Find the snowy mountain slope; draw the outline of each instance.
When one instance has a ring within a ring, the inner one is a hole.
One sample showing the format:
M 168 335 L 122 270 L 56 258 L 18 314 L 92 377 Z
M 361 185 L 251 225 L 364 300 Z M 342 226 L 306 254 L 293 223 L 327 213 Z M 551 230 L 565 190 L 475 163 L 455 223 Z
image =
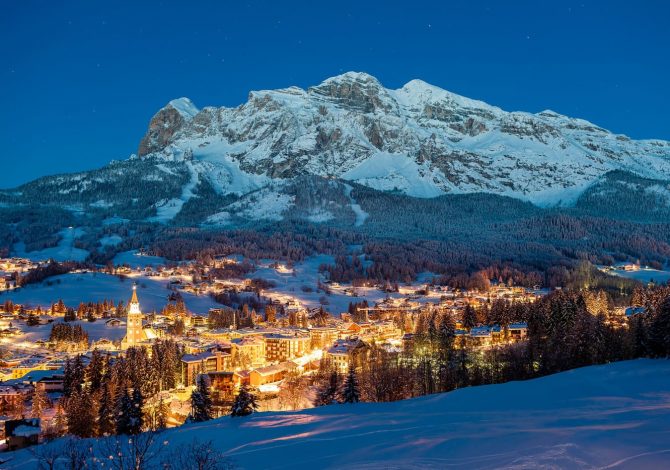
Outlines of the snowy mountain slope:
M 0 204 L 14 207 L 33 204 L 48 205 L 106 217 L 121 216 L 131 220 L 195 226 L 233 226 L 290 219 L 362 227 L 371 220 L 347 188 L 354 183 L 376 190 L 422 199 L 475 193 L 508 196 L 542 206 L 586 207 L 595 216 L 616 201 L 627 201 L 626 215 L 636 217 L 636 206 L 650 209 L 638 219 L 661 221 L 670 206 L 670 142 L 656 140 L 636 141 L 611 133 L 588 122 L 545 111 L 539 113 L 507 112 L 414 79 L 398 90 L 386 89 L 371 75 L 349 72 L 304 90 L 296 87 L 251 92 L 247 102 L 235 108 L 197 107 L 187 98 L 174 99 L 154 115 L 135 155 L 97 170 L 41 178 L 12 190 L 0 191 Z
M 609 171 L 624 170 L 646 177 L 664 180 L 670 178 L 670 143 L 658 140 L 634 141 L 625 136 L 613 134 L 584 120 L 571 118 L 549 111 L 538 113 L 511 112 L 454 94 L 415 79 L 398 90 L 385 89 L 372 75 L 350 72 L 326 80 L 319 85 L 305 90 L 296 87 L 251 92 L 247 102 L 235 108 L 205 108 L 199 111 L 186 99 L 175 100 L 154 116 L 139 149 L 140 158 L 153 157 L 170 160 L 191 158 L 229 169 L 232 161 L 245 176 L 241 178 L 261 185 L 264 178 L 287 179 L 304 174 L 341 178 L 381 190 L 397 190 L 414 197 L 429 197 L 449 193 L 489 192 L 520 198 L 541 205 L 572 204 L 588 186 Z M 223 191 L 236 192 L 240 189 L 223 187 Z
M 470 469 L 513 468 L 615 468 L 620 469 L 667 468 L 670 464 L 670 360 L 637 360 L 584 368 L 529 381 L 470 388 L 411 400 L 380 404 L 335 405 L 296 412 L 257 413 L 247 418 L 221 418 L 207 423 L 193 424 L 166 431 L 159 440 L 161 447 L 173 448 L 196 439 L 202 442 L 210 441 L 243 469 L 263 468 L 286 469 L 306 468 L 413 469 L 442 468 Z M 7 469 L 29 469 L 37 466 L 27 450 L 8 455 Z

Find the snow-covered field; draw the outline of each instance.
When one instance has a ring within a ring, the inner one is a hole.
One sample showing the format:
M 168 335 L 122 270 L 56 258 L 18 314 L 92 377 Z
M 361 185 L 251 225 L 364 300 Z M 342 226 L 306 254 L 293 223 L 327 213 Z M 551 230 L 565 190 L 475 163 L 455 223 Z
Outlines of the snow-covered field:
M 123 282 L 116 276 L 98 273 L 71 273 L 52 277 L 40 284 L 29 285 L 20 289 L 6 292 L 0 295 L 0 303 L 9 300 L 29 306 L 40 306 L 47 307 L 62 298 L 66 305 L 76 308 L 80 302 L 93 302 L 105 300 L 112 300 L 116 303 L 121 300 L 125 303 L 130 299 L 133 281 L 138 283 L 138 295 L 143 312 L 160 311 L 165 305 L 170 292 L 167 288 L 168 280 L 163 278 L 147 277 L 129 277 Z M 198 296 L 187 292 L 180 291 L 189 310 L 198 314 L 206 314 L 209 308 L 220 306 L 207 295 Z
M 670 271 L 662 270 L 658 270 L 650 268 L 641 268 L 636 271 L 627 271 L 623 269 L 616 269 L 607 271 L 608 274 L 633 279 L 642 282 L 647 283 L 652 281 L 657 284 L 662 284 L 670 281 Z
M 257 270 L 249 274 L 248 278 L 259 278 L 274 281 L 277 287 L 264 291 L 264 295 L 275 298 L 291 297 L 297 299 L 308 308 L 319 307 L 321 298 L 325 298 L 328 304 L 323 307 L 334 315 L 347 311 L 350 302 L 360 302 L 366 299 L 371 305 L 387 297 L 404 298 L 403 294 L 395 293 L 387 294 L 375 288 L 359 287 L 353 288 L 349 285 L 330 285 L 331 296 L 315 290 L 319 279 L 324 280 L 318 270 L 321 264 L 334 264 L 334 257 L 327 255 L 319 255 L 306 258 L 303 263 L 296 263 L 292 270 L 271 268 L 272 260 L 264 260 Z M 422 298 L 422 301 L 437 301 L 440 296 Z M 306 291 L 302 288 L 307 286 L 312 291 Z M 419 288 L 421 284 L 417 283 L 415 288 Z M 350 294 L 355 291 L 356 297 Z
M 88 251 L 74 247 L 74 240 L 84 234 L 83 229 L 70 227 L 59 232 L 61 238 L 57 246 L 37 251 L 29 252 L 25 252 L 25 246 L 22 242 L 18 243 L 14 246 L 14 255 L 20 257 L 29 259 L 35 261 L 41 261 L 51 259 L 58 261 L 66 261 L 70 260 L 79 261 L 83 261 L 89 255 Z
M 156 267 L 160 265 L 164 265 L 166 263 L 166 259 L 161 257 L 156 256 L 142 255 L 136 250 L 128 251 L 119 253 L 113 258 L 113 264 L 118 265 L 124 265 L 126 264 L 132 268 L 142 267 L 143 268 L 149 266 Z
M 87 332 L 90 341 L 97 341 L 103 338 L 113 341 L 123 339 L 126 333 L 126 328 L 125 323 L 118 326 L 109 326 L 104 319 L 99 319 L 94 322 L 82 321 L 76 321 L 69 324 L 74 325 L 80 325 Z M 46 340 L 49 338 L 53 323 L 44 325 L 28 326 L 22 323 L 21 327 L 25 334 L 19 337 L 19 341 L 35 342 L 39 340 Z M 55 322 L 62 322 L 61 318 Z
M 258 413 L 246 418 L 221 418 L 204 424 L 193 424 L 166 431 L 159 439 L 162 446 L 174 447 L 193 440 L 208 441 L 231 458 L 239 468 L 310 469 L 318 468 L 405 469 L 447 468 L 466 469 L 514 468 L 519 469 L 577 468 L 656 469 L 670 468 L 670 360 L 637 360 L 574 370 L 536 380 L 470 388 L 411 400 L 381 404 L 336 405 L 297 412 L 276 412 Z M 7 454 L 6 469 L 29 469 L 37 467 L 30 452 Z

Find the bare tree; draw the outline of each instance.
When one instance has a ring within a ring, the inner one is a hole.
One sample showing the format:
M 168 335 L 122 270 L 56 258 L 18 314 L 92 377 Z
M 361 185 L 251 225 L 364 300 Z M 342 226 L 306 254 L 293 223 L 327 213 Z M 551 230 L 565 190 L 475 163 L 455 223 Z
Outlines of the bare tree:
M 150 468 L 152 463 L 158 456 L 161 451 L 156 442 L 156 432 L 151 431 L 131 436 L 118 436 L 104 440 L 101 446 L 105 454 L 104 460 L 110 468 L 117 470 L 144 470 Z
M 56 467 L 56 463 L 63 455 L 63 449 L 58 446 L 51 444 L 44 444 L 36 446 L 30 447 L 29 451 L 38 462 L 38 470 L 54 470 Z
M 66 439 L 65 445 L 63 447 L 63 455 L 65 458 L 67 470 L 83 470 L 88 468 L 88 460 L 89 456 L 92 456 L 92 448 L 86 449 L 83 439 L 71 436 Z
M 172 452 L 163 457 L 161 467 L 166 470 L 233 470 L 235 467 L 231 460 L 222 453 L 213 448 L 211 441 L 205 442 L 201 442 L 197 440 L 193 440 L 190 444 L 185 444 L 178 447 Z

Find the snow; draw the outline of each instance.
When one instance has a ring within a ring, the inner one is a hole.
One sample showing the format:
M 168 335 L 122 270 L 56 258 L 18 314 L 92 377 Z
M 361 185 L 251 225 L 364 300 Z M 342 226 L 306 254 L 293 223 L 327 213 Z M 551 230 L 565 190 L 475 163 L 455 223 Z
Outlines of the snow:
M 111 236 L 106 236 L 100 239 L 100 242 L 102 246 L 115 246 L 122 242 L 123 238 L 118 235 L 109 235 Z
M 115 217 L 109 217 L 103 220 L 102 224 L 106 226 L 109 225 L 114 225 L 121 224 L 129 222 L 129 219 L 122 218 L 117 216 L 113 216 Z
M 288 270 L 281 266 L 277 269 L 270 267 L 274 262 L 273 260 L 264 260 L 257 270 L 249 274 L 247 278 L 259 278 L 274 281 L 277 287 L 263 291 L 263 295 L 276 299 L 296 299 L 307 308 L 319 307 L 321 298 L 325 298 L 329 303 L 323 307 L 333 315 L 337 315 L 348 310 L 349 303 L 367 300 L 371 305 L 388 297 L 399 299 L 406 298 L 403 293 L 385 293 L 373 287 L 359 287 L 353 288 L 349 285 L 330 285 L 331 295 L 316 291 L 317 282 L 327 280 L 319 271 L 319 266 L 323 264 L 334 264 L 334 258 L 329 255 L 318 255 L 306 258 L 304 262 L 296 263 L 293 270 Z M 422 297 L 421 302 L 435 302 L 439 300 L 439 294 Z M 407 289 L 412 292 L 424 285 L 418 284 Z M 311 287 L 311 292 L 304 292 L 303 287 Z M 351 293 L 357 294 L 353 297 Z
M 495 114 L 503 114 L 501 109 L 490 105 L 484 102 L 468 98 L 445 90 L 419 79 L 413 79 L 397 90 L 393 90 L 393 95 L 398 102 L 406 106 L 422 106 L 428 103 L 437 103 L 445 101 L 463 108 L 485 109 Z
M 210 441 L 240 468 L 305 469 L 323 468 L 400 469 L 454 468 L 461 469 L 637 468 L 670 468 L 670 448 L 667 438 L 670 432 L 670 361 L 646 359 L 582 368 L 534 380 L 461 389 L 453 392 L 390 403 L 362 403 L 351 405 L 333 405 L 300 411 L 255 413 L 245 418 L 225 417 L 203 423 L 195 423 L 165 431 L 160 438 L 161 445 L 173 449 L 197 439 L 201 442 Z M 28 449 L 7 456 L 5 465 L 8 470 L 31 469 L 38 466 Z
M 322 208 L 318 208 L 313 210 L 306 218 L 311 222 L 316 223 L 322 223 L 334 219 L 334 215 L 329 211 Z
M 357 182 L 377 190 L 388 191 L 401 191 L 410 196 L 425 198 L 435 197 L 445 193 L 433 181 L 433 171 L 424 166 L 418 164 L 406 155 L 378 152 L 354 168 L 341 175 L 343 179 Z
M 362 208 L 355 200 L 352 196 L 352 192 L 353 188 L 349 185 L 345 185 L 345 194 L 350 201 L 352 211 L 353 211 L 356 217 L 355 222 L 355 226 L 362 226 L 369 215 L 369 214 L 362 209 Z
M 74 247 L 74 240 L 85 233 L 81 228 L 70 227 L 59 231 L 60 239 L 58 245 L 54 247 L 32 252 L 25 252 L 25 246 L 22 242 L 18 243 L 14 246 L 14 255 L 20 257 L 29 259 L 35 261 L 41 261 L 51 259 L 58 261 L 84 261 L 90 253 L 88 251 Z
M 132 283 L 138 282 L 138 295 L 143 312 L 159 311 L 166 305 L 168 296 L 170 292 L 167 287 L 169 279 L 165 278 L 137 276 L 129 276 L 124 282 L 117 276 L 98 273 L 71 273 L 52 277 L 40 284 L 33 284 L 11 291 L 7 291 L 0 296 L 0 301 L 11 300 L 16 303 L 35 306 L 49 307 L 60 299 L 67 305 L 76 308 L 80 302 L 93 302 L 105 300 L 111 300 L 116 303 L 121 300 L 126 304 L 130 298 Z M 207 295 L 196 295 L 180 290 L 188 310 L 198 314 L 206 314 L 209 308 L 221 307 Z
M 509 112 L 483 102 L 467 98 L 418 80 L 412 80 L 398 90 L 385 89 L 373 76 L 359 72 L 346 72 L 306 91 L 296 87 L 251 92 L 247 103 L 235 108 L 206 108 L 208 124 L 187 122 L 176 138 L 161 154 L 167 158 L 178 158 L 191 150 L 200 175 L 222 194 L 234 193 L 242 196 L 272 183 L 271 173 L 293 175 L 307 173 L 359 182 L 375 189 L 390 191 L 397 190 L 414 197 L 433 197 L 448 193 L 487 192 L 519 198 L 541 206 L 572 205 L 583 191 L 609 171 L 619 169 L 658 179 L 666 179 L 670 171 L 670 146 L 664 141 L 636 141 L 613 134 L 585 120 L 572 118 L 549 111 L 539 113 Z M 366 116 L 356 106 L 341 102 L 341 97 L 321 92 L 332 83 L 365 88 L 365 94 L 376 94 L 377 104 Z M 371 121 L 382 139 L 381 152 L 372 144 L 369 135 Z M 177 199 L 165 202 L 167 213 L 180 209 Z M 325 146 L 319 137 L 323 136 L 336 136 Z M 663 198 L 669 192 L 660 186 L 657 191 Z
M 14 429 L 13 434 L 14 436 L 29 437 L 40 433 L 40 426 L 35 426 L 21 425 Z
M 147 220 L 154 222 L 166 223 L 174 218 L 181 210 L 183 206 L 190 198 L 194 196 L 194 191 L 200 180 L 200 175 L 189 161 L 187 164 L 191 175 L 190 180 L 186 183 L 182 189 L 182 193 L 180 197 L 162 201 L 156 205 L 157 212 L 156 216 L 151 217 Z
M 141 267 L 142 268 L 149 266 L 155 267 L 166 263 L 166 259 L 162 257 L 140 254 L 138 249 L 119 253 L 113 258 L 113 265 L 127 265 L 133 268 Z
M 178 111 L 182 117 L 189 120 L 199 113 L 199 109 L 195 106 L 189 98 L 183 97 L 181 98 L 175 99 L 169 102 L 169 105 Z
M 231 216 L 230 212 L 226 211 L 222 211 L 214 214 L 210 216 L 206 219 L 205 224 L 209 224 L 219 226 L 223 226 L 231 224 Z
M 79 320 L 68 323 L 74 325 L 79 325 L 85 330 L 89 337 L 89 341 L 97 341 L 101 339 L 107 339 L 111 341 L 122 340 L 126 333 L 126 325 L 122 324 L 118 326 L 106 325 L 106 319 L 98 319 L 94 322 L 90 322 L 86 320 Z M 53 324 L 63 322 L 59 318 L 56 322 L 44 325 L 30 326 L 22 325 L 21 329 L 26 333 L 18 338 L 22 341 L 33 343 L 40 340 L 44 341 L 48 340 Z M 123 303 L 127 302 L 126 298 Z M 75 304 L 74 308 L 79 304 Z
M 273 180 L 263 175 L 257 175 L 248 173 L 240 169 L 239 163 L 230 156 L 245 151 L 248 144 L 243 143 L 232 146 L 223 140 L 197 139 L 188 142 L 188 146 L 193 149 L 193 155 L 203 176 L 211 183 L 215 190 L 221 194 L 235 194 L 242 195 L 258 189 L 269 184 Z
M 645 268 L 643 267 L 636 271 L 628 271 L 621 269 L 608 270 L 607 273 L 616 276 L 633 279 L 641 282 L 648 283 L 652 281 L 657 284 L 663 284 L 670 281 L 670 271 L 664 270 L 658 270 L 650 268 Z
M 295 197 L 290 195 L 280 193 L 271 188 L 265 188 L 249 194 L 242 199 L 228 206 L 228 211 L 232 211 L 237 215 L 248 219 L 257 220 L 282 220 L 284 212 L 294 203 Z M 219 214 L 215 214 L 215 218 L 218 218 Z

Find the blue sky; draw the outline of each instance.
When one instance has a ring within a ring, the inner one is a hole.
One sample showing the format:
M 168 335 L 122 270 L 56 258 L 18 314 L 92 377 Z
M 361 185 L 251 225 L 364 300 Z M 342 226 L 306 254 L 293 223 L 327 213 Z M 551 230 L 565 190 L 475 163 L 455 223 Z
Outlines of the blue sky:
M 95 168 L 134 153 L 152 115 L 171 99 L 187 95 L 198 105 L 235 106 L 245 101 L 249 90 L 313 85 L 332 75 L 351 70 L 372 73 L 387 87 L 396 88 L 416 77 L 443 88 L 511 110 L 541 111 L 548 108 L 568 115 L 585 118 L 611 130 L 638 138 L 670 138 L 670 91 L 668 85 L 670 38 L 670 2 L 659 1 L 435 1 L 422 1 L 238 2 L 57 2 L 12 0 L 2 3 L 0 18 L 0 92 L 0 138 L 4 175 L 2 187 L 10 187 L 41 175 Z

